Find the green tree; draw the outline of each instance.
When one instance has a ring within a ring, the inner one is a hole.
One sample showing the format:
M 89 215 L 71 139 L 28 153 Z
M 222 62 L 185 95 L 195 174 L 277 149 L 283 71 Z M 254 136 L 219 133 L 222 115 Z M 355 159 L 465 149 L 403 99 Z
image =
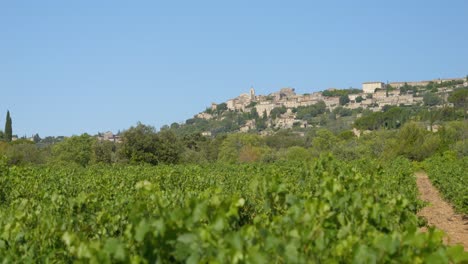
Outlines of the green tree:
M 331 151 L 333 147 L 339 140 L 332 132 L 326 129 L 319 129 L 316 133 L 316 134 L 312 141 L 312 147 L 314 151 L 319 153 Z
M 158 138 L 158 147 L 156 152 L 157 158 L 160 163 L 169 164 L 175 164 L 179 162 L 181 153 L 183 152 L 183 146 L 181 142 L 174 132 L 169 130 L 170 131 L 162 131 L 157 134 Z
M 9 110 L 7 112 L 5 126 L 4 137 L 5 141 L 10 142 L 12 141 L 12 134 L 13 136 L 12 127 L 12 121 Z
M 320 101 L 316 103 L 316 104 L 308 106 L 301 106 L 296 109 L 296 118 L 299 119 L 303 120 L 312 121 L 312 118 L 324 113 L 328 110 L 324 101 Z
M 9 164 L 19 165 L 24 164 L 41 164 L 45 163 L 49 155 L 49 148 L 38 148 L 32 141 L 26 140 L 19 140 L 12 143 L 14 144 L 10 144 L 5 154 L 8 160 Z
M 311 154 L 308 150 L 303 147 L 298 146 L 294 146 L 287 149 L 286 154 L 285 156 L 288 161 L 307 161 L 311 159 L 312 158 Z
M 110 141 L 101 141 L 95 140 L 92 147 L 92 162 L 95 163 L 104 163 L 109 164 L 115 161 L 115 148 L 116 150 L 115 143 L 114 143 Z
M 41 140 L 41 136 L 40 138 L 39 134 L 36 133 L 33 137 L 34 144 L 35 143 L 39 143 Z
M 256 108 L 254 106 L 250 111 L 249 118 L 257 120 L 259 117 L 259 115 Z
M 441 98 L 435 94 L 430 92 L 427 92 L 423 97 L 423 101 L 426 106 L 433 106 L 437 105 L 441 103 Z
M 180 125 L 178 123 L 174 122 L 173 122 L 170 127 L 172 129 L 179 129 L 180 127 Z
M 404 125 L 400 131 L 398 132 L 394 147 L 392 148 L 396 153 L 396 155 L 403 155 L 410 159 L 415 160 L 421 161 L 426 158 L 432 155 L 441 145 L 441 141 L 438 135 L 428 132 L 422 127 L 415 123 L 411 122 Z
M 342 106 L 343 106 L 349 103 L 350 101 L 349 96 L 347 95 L 344 95 L 340 96 L 339 100 L 339 104 Z
M 358 94 L 362 92 L 362 90 L 353 88 L 349 88 L 351 89 L 342 89 L 326 90 L 322 92 L 323 97 L 324 96 L 331 97 L 347 95 L 352 94 Z
M 468 88 L 462 88 L 456 90 L 448 97 L 448 101 L 454 104 L 455 107 L 458 107 L 463 109 L 464 117 L 465 120 L 466 118 L 466 113 L 468 110 Z
M 226 103 L 222 103 L 217 105 L 216 110 L 220 113 L 224 112 L 224 111 L 228 110 L 227 105 Z
M 341 117 L 350 116 L 352 115 L 352 110 L 351 110 L 347 108 L 341 107 L 343 106 L 339 106 L 335 108 L 332 112 L 332 113 L 336 115 L 340 115 Z
M 270 117 L 273 119 L 275 119 L 279 117 L 283 114 L 287 112 L 287 108 L 283 106 L 279 107 L 277 107 L 273 109 L 272 110 L 270 113 Z
M 139 122 L 136 127 L 131 127 L 127 130 L 123 132 L 122 136 L 123 142 L 119 152 L 120 157 L 125 160 L 135 163 L 140 163 L 140 162 L 152 164 L 158 164 L 159 160 L 156 154 L 158 146 L 159 139 L 157 135 L 154 127 L 145 125 Z
M 96 139 L 85 133 L 79 136 L 74 136 L 67 138 L 63 141 L 52 146 L 52 161 L 57 162 L 68 162 L 75 163 L 82 166 L 88 166 L 92 158 L 93 152 L 93 144 Z
M 290 130 L 281 130 L 276 133 L 275 134 L 264 137 L 264 139 L 268 147 L 276 149 L 276 150 L 289 148 L 293 146 L 305 146 L 305 141 L 303 137 L 302 137 Z
M 257 161 L 261 159 L 265 149 L 265 145 L 264 141 L 260 136 L 252 134 L 244 134 L 239 133 L 228 135 L 221 145 L 219 155 L 219 159 L 224 162 L 232 163 L 241 162 L 246 162 Z
M 183 150 L 182 145 L 174 132 L 170 130 L 164 130 L 157 134 L 154 127 L 145 125 L 139 122 L 136 127 L 131 127 L 122 134 L 123 142 L 119 151 L 119 156 L 123 159 L 135 163 L 147 163 L 155 165 L 162 163 L 177 163 Z
M 346 141 L 351 139 L 355 138 L 355 133 L 354 135 L 353 131 L 349 130 L 344 130 L 346 131 L 343 131 L 337 136 L 341 139 Z

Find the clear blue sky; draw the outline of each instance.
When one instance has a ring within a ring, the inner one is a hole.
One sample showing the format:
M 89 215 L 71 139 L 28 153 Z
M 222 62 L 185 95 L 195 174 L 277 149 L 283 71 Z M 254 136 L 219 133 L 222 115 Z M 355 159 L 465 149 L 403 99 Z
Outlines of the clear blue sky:
M 301 93 L 317 91 L 332 87 L 342 88 L 359 87 L 363 81 L 401 81 L 464 76 L 468 74 L 468 1 L 399 1 L 293 1 L 257 1 L 251 0 L 217 1 L 120 1 L 112 0 L 48 1 L 0 1 L 0 127 L 3 128 L 6 110 L 11 109 L 14 132 L 19 135 L 70 135 L 128 128 L 138 121 L 158 127 L 167 124 L 184 121 L 214 102 L 222 102 L 248 90 L 253 85 L 261 95 L 289 86 Z

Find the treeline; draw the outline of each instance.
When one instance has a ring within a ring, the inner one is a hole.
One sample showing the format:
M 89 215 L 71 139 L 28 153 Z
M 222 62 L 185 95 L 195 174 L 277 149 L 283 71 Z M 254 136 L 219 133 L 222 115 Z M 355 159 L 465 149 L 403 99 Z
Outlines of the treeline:
M 400 90 L 402 93 L 406 93 L 410 91 L 413 93 L 415 93 L 422 90 L 422 91 L 426 91 L 437 92 L 439 88 L 449 87 L 453 87 L 462 84 L 466 81 L 468 81 L 468 76 L 463 80 L 454 80 L 438 83 L 430 81 L 427 85 L 423 86 L 413 86 L 406 83 L 401 87 L 400 86 Z
M 352 88 L 348 89 L 331 89 L 323 91 L 322 94 L 323 96 L 332 97 L 336 97 L 347 96 L 351 94 L 358 94 L 364 92 L 360 89 Z
M 343 160 L 356 160 L 369 157 L 387 160 L 401 155 L 413 160 L 421 161 L 434 154 L 451 150 L 460 156 L 467 156 L 468 146 L 465 133 L 468 129 L 467 123 L 462 121 L 450 121 L 439 127 L 437 132 L 429 132 L 422 123 L 408 122 L 399 129 L 380 129 L 357 137 L 350 129 L 335 133 L 325 128 L 311 129 L 304 133 L 300 133 L 290 130 L 282 130 L 272 135 L 262 136 L 256 134 L 242 133 L 226 134 L 211 138 L 196 134 L 180 136 L 170 130 L 157 131 L 152 127 L 140 123 L 121 133 L 122 143 L 116 143 L 108 141 L 101 141 L 87 134 L 67 138 L 61 142 L 45 147 L 30 141 L 0 142 L 0 155 L 10 164 L 74 164 L 80 166 L 88 166 L 94 164 L 150 164 L 155 165 L 164 164 L 211 163 L 215 162 L 232 163 L 243 163 L 260 162 L 267 163 L 279 161 L 305 161 L 313 159 L 324 153 L 330 153 Z
M 291 109 L 300 119 L 307 120 L 309 126 L 301 127 L 294 125 L 292 129 L 285 130 L 269 128 L 261 137 L 258 132 L 267 127 L 271 119 L 277 118 L 287 112 L 286 108 L 273 109 L 269 118 L 255 111 L 244 113 L 226 112 L 225 117 L 212 132 L 212 136 L 202 136 L 201 131 L 190 126 L 173 125 L 164 127 L 159 131 L 152 127 L 140 123 L 121 133 L 122 142 L 99 141 L 96 137 L 86 134 L 69 138 L 41 139 L 37 134 L 34 141 L 22 139 L 11 142 L 6 140 L 0 141 L 0 157 L 4 156 L 8 163 L 17 165 L 28 164 L 71 163 L 81 166 L 103 163 L 110 164 L 134 164 L 145 163 L 154 165 L 163 164 L 224 162 L 231 163 L 254 162 L 272 162 L 280 160 L 307 160 L 328 152 L 345 160 L 353 160 L 367 157 L 390 158 L 402 155 L 413 160 L 423 160 L 433 154 L 453 149 L 460 157 L 467 154 L 466 134 L 467 128 L 466 115 L 468 103 L 468 89 L 464 88 L 455 91 L 448 99 L 454 107 L 441 107 L 415 106 L 405 107 L 387 106 L 382 113 L 359 109 L 350 110 L 339 106 L 330 112 L 323 102 L 310 106 Z M 258 129 L 248 133 L 229 133 L 251 118 L 255 120 Z M 363 132 L 358 138 L 352 131 L 353 126 Z M 357 114 L 362 116 L 356 119 Z

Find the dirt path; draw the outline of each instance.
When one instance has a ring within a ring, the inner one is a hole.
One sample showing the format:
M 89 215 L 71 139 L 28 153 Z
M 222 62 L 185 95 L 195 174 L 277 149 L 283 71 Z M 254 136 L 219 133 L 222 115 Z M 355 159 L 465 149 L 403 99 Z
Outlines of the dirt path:
M 429 203 L 429 205 L 422 209 L 418 214 L 428 220 L 428 225 L 437 227 L 442 230 L 448 235 L 447 242 L 449 244 L 462 244 L 467 252 L 468 250 L 468 216 L 465 216 L 455 213 L 451 205 L 444 201 L 440 195 L 437 189 L 433 186 L 425 172 L 417 172 L 416 174 L 418 187 L 420 194 L 420 199 Z

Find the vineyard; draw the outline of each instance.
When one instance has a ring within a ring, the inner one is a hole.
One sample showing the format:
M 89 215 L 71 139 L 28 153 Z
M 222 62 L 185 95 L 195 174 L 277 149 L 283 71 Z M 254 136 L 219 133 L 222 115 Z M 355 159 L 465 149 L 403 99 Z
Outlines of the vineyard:
M 447 199 L 460 213 L 468 214 L 468 189 L 467 185 L 468 181 L 468 174 L 467 170 L 468 166 L 468 158 L 466 157 L 459 159 L 454 155 L 447 152 L 445 155 L 441 156 L 442 155 L 432 157 L 424 162 L 424 166 L 432 182 L 440 191 L 446 200 Z
M 468 260 L 462 247 L 449 247 L 442 244 L 442 232 L 432 229 L 425 233 L 418 232 L 421 222 L 414 213 L 423 205 L 417 200 L 417 191 L 410 161 L 399 157 L 383 167 L 367 159 L 346 164 L 327 155 L 312 163 L 281 162 L 270 164 L 225 165 L 221 164 L 157 166 L 93 166 L 86 168 L 70 166 L 20 167 L 0 165 L 0 259 L 5 263 L 156 263 L 341 263 L 345 262 L 364 263 L 456 263 Z

